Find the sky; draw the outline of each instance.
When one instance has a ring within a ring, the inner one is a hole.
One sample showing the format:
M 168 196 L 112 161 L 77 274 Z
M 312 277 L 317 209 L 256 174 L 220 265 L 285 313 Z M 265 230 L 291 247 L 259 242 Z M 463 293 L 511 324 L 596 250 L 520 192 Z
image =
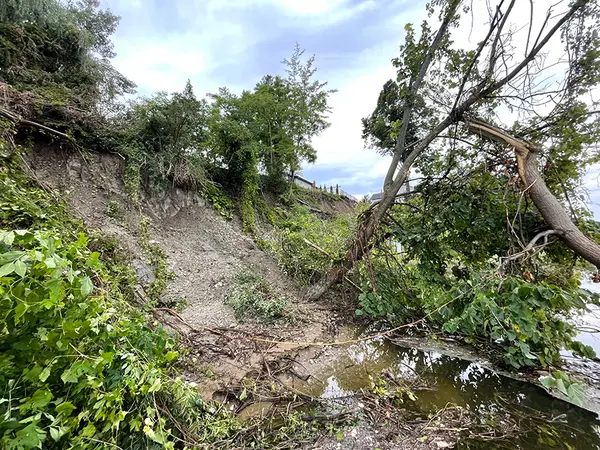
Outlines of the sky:
M 374 150 L 366 148 L 361 137 L 361 119 L 372 112 L 383 84 L 396 75 L 390 60 L 398 55 L 398 49 L 404 38 L 404 24 L 409 23 L 418 24 L 426 18 L 424 0 L 410 0 L 101 0 L 101 5 L 122 18 L 113 39 L 117 56 L 113 62 L 118 70 L 137 84 L 139 95 L 150 95 L 157 91 L 175 92 L 183 89 L 187 80 L 191 80 L 197 96 L 216 92 L 219 87 L 227 86 L 234 92 L 250 89 L 266 74 L 282 74 L 281 60 L 290 56 L 296 43 L 306 50 L 306 55 L 316 55 L 317 79 L 329 82 L 329 87 L 339 91 L 331 96 L 331 126 L 313 141 L 318 156 L 316 164 L 303 166 L 303 176 L 322 185 L 339 185 L 346 191 L 358 196 L 379 191 L 390 160 L 380 156 Z M 600 166 L 593 169 L 584 182 L 591 191 L 591 205 L 596 215 L 600 219 Z M 474 48 L 485 30 L 487 15 L 483 10 L 485 20 L 474 20 L 467 31 L 461 31 L 457 39 Z M 517 7 L 527 8 L 514 17 L 529 17 L 528 2 L 517 2 Z

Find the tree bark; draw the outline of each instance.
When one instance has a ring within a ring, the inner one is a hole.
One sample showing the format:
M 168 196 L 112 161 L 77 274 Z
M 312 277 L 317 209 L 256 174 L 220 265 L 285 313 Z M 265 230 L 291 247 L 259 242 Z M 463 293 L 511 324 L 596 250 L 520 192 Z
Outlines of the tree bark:
M 576 225 L 571 219 L 567 211 L 547 186 L 538 170 L 539 161 L 538 160 L 539 148 L 533 144 L 516 137 L 505 131 L 479 119 L 465 118 L 465 123 L 470 131 L 478 135 L 512 147 L 515 152 L 519 176 L 527 192 L 538 210 L 550 228 L 554 230 L 561 240 L 578 255 L 591 263 L 600 270 L 600 246 L 578 229 Z

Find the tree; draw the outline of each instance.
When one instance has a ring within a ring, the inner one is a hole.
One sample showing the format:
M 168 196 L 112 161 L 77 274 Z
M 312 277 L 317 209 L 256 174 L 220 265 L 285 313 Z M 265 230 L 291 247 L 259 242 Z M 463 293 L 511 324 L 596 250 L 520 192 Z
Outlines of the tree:
M 63 3 L 57 0 L 5 0 L 0 6 L 0 80 L 21 90 L 30 91 L 54 104 L 66 104 L 89 110 L 103 105 L 121 94 L 133 92 L 135 85 L 115 70 L 110 63 L 110 59 L 115 56 L 110 38 L 120 19 L 109 11 L 99 10 L 99 0 L 85 0 Z
M 309 297 L 317 299 L 333 284 L 341 279 L 367 251 L 373 236 L 392 205 L 412 166 L 429 155 L 452 152 L 452 143 L 472 136 L 493 140 L 493 145 L 514 148 L 523 195 L 528 195 L 553 231 L 578 255 L 600 268 L 600 247 L 584 235 L 573 222 L 556 196 L 546 185 L 538 169 L 538 157 L 543 147 L 551 142 L 553 137 L 563 141 L 574 140 L 576 144 L 570 146 L 571 155 L 590 160 L 582 151 L 582 144 L 597 137 L 596 113 L 580 99 L 597 85 L 599 78 L 598 55 L 598 30 L 599 8 L 596 2 L 589 0 L 576 0 L 558 14 L 554 5 L 546 8 L 545 20 L 536 35 L 531 24 L 522 58 L 514 62 L 514 54 L 507 54 L 515 44 L 509 23 L 516 1 L 501 1 L 491 10 L 489 26 L 486 35 L 476 48 L 469 50 L 457 48 L 451 39 L 451 31 L 460 24 L 461 0 L 441 0 L 430 3 L 430 18 L 436 7 L 440 14 L 440 25 L 436 33 L 432 33 L 427 22 L 423 23 L 418 41 L 409 26 L 399 57 L 396 61 L 402 112 L 391 163 L 383 184 L 384 190 L 381 202 L 364 214 L 342 265 L 329 273 L 327 278 L 311 290 Z M 543 57 L 551 42 L 560 36 L 570 68 L 556 91 L 549 91 L 542 81 L 551 62 Z M 424 98 L 434 112 L 416 142 L 409 141 L 413 120 L 421 105 Z M 493 124 L 500 106 L 519 109 L 520 120 L 510 132 Z M 557 106 L 546 114 L 537 114 L 532 102 L 548 95 Z M 578 118 L 579 127 L 572 130 L 577 136 L 561 135 L 558 127 L 565 127 L 564 116 Z M 589 119 L 593 131 L 582 134 L 581 129 L 590 130 Z M 539 12 L 542 6 L 535 4 L 535 11 Z
M 186 187 L 198 187 L 207 184 L 207 177 L 204 167 L 204 153 L 208 144 L 208 106 L 205 100 L 196 98 L 189 80 L 181 93 L 168 94 L 162 91 L 149 98 L 137 100 L 126 113 L 123 121 L 125 131 L 131 141 L 128 153 L 130 165 L 135 166 L 143 180 L 146 188 L 165 188 L 169 182 L 174 185 Z
M 311 142 L 312 138 L 322 132 L 329 124 L 327 120 L 329 95 L 334 91 L 325 89 L 326 83 L 313 80 L 316 70 L 313 56 L 306 63 L 302 62 L 303 51 L 297 46 L 291 59 L 283 61 L 288 74 L 287 78 L 267 75 L 250 91 L 244 91 L 238 96 L 223 88 L 216 94 L 211 96 L 213 101 L 210 125 L 212 140 L 210 157 L 222 164 L 227 172 L 226 183 L 240 194 L 241 200 L 241 214 L 246 229 L 254 229 L 254 204 L 257 199 L 261 172 L 266 175 L 266 183 L 272 191 L 281 193 L 289 181 L 288 176 L 300 169 L 302 161 L 315 162 L 316 154 Z
M 338 91 L 334 89 L 326 89 L 328 83 L 315 80 L 314 76 L 317 71 L 314 54 L 304 63 L 302 59 L 304 52 L 297 43 L 290 59 L 284 59 L 282 63 L 286 66 L 287 77 L 286 82 L 290 90 L 291 109 L 293 113 L 287 125 L 290 134 L 296 147 L 297 157 L 296 163 L 290 167 L 292 173 L 300 169 L 300 161 L 305 160 L 312 162 L 316 161 L 316 153 L 311 143 L 312 139 L 329 127 L 328 115 L 331 111 L 328 103 L 330 95 Z

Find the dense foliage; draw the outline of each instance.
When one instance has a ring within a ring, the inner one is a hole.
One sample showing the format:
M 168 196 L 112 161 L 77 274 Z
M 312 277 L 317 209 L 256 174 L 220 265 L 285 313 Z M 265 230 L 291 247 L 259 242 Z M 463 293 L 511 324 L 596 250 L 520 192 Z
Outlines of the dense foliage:
M 291 57 L 283 61 L 284 75 L 267 75 L 252 89 L 235 94 L 224 88 L 204 99 L 196 97 L 189 81 L 181 93 L 160 92 L 146 98 L 139 98 L 126 103 L 117 101 L 119 95 L 132 92 L 133 84 L 115 70 L 109 63 L 114 54 L 111 38 L 119 18 L 100 8 L 97 0 L 63 3 L 57 0 L 10 1 L 0 6 L 0 78 L 10 94 L 4 104 L 14 112 L 73 134 L 87 147 L 105 151 L 116 151 L 127 158 L 126 182 L 132 201 L 137 203 L 143 195 L 176 186 L 195 189 L 215 203 L 224 215 L 230 214 L 221 198 L 220 186 L 239 200 L 239 210 L 247 230 L 253 231 L 255 226 L 254 214 L 260 189 L 265 187 L 281 195 L 289 185 L 289 176 L 300 170 L 302 161 L 314 162 L 316 154 L 310 140 L 328 127 L 328 98 L 335 90 L 327 90 L 327 83 L 315 79 L 315 57 L 305 58 L 297 45 Z
M 294 277 L 304 284 L 313 283 L 326 274 L 328 270 L 341 260 L 347 247 L 347 239 L 351 232 L 355 217 L 354 213 L 336 214 L 332 217 L 323 218 L 311 213 L 307 207 L 298 204 L 284 210 L 280 210 L 275 223 L 275 227 L 269 237 L 269 245 L 285 272 Z
M 114 245 L 100 236 L 88 236 L 79 223 L 72 221 L 55 199 L 27 181 L 19 169 L 19 154 L 2 143 L 0 186 L 0 357 L 0 447 L 8 449 L 59 448 L 95 449 L 100 447 L 141 448 L 173 448 L 180 435 L 173 420 L 185 425 L 198 440 L 216 438 L 235 427 L 234 422 L 224 416 L 213 416 L 194 390 L 181 380 L 172 378 L 169 365 L 178 355 L 175 343 L 159 323 L 148 323 L 144 315 L 132 306 L 135 275 L 126 260 L 119 258 Z M 202 429 L 207 421 L 231 422 L 229 426 Z M 170 409 L 170 415 L 164 416 L 164 409 Z
M 393 60 L 398 77 L 384 84 L 374 113 L 363 120 L 363 137 L 369 146 L 395 157 L 387 182 L 409 176 L 404 165 L 397 176 L 395 170 L 408 160 L 416 174 L 417 191 L 390 202 L 378 225 L 374 240 L 376 249 L 360 267 L 365 292 L 361 296 L 359 313 L 400 321 L 425 317 L 434 330 L 463 335 L 471 343 L 485 344 L 506 366 L 557 365 L 562 347 L 584 356 L 594 356 L 590 348 L 573 341 L 576 332 L 569 319 L 594 301 L 598 298 L 579 288 L 582 276 L 593 268 L 559 238 L 548 217 L 566 210 L 567 222 L 575 222 L 591 242 L 600 242 L 598 227 L 584 201 L 582 179 L 588 167 L 599 159 L 593 144 L 600 135 L 600 125 L 595 100 L 588 98 L 600 80 L 598 22 L 600 11 L 596 2 L 579 2 L 561 29 L 561 43 L 566 49 L 562 59 L 558 50 L 541 58 L 530 43 L 517 43 L 517 32 L 502 27 L 520 18 L 509 17 L 515 2 L 499 3 L 497 16 L 491 18 L 488 37 L 474 49 L 464 49 L 465 43 L 453 39 L 453 32 L 462 25 L 461 15 L 476 6 L 454 1 L 431 2 L 429 13 L 439 12 L 446 20 L 436 35 L 425 20 L 418 32 L 409 24 L 399 57 Z M 506 142 L 512 137 L 529 142 L 529 159 L 541 175 L 525 183 L 524 157 Z M 502 67 L 503 47 L 523 44 L 531 56 L 522 66 Z M 472 120 L 494 125 L 508 139 L 473 131 Z M 544 76 L 551 66 L 565 64 L 566 74 L 550 87 Z M 535 184 L 548 186 L 548 192 L 534 197 L 527 191 Z M 553 211 L 540 212 L 538 204 L 557 198 Z M 527 68 L 517 84 L 509 82 L 521 68 Z M 531 14 L 546 13 L 543 5 L 532 6 Z
M 112 67 L 109 60 L 114 54 L 111 38 L 119 19 L 108 11 L 98 10 L 99 0 L 86 0 L 64 3 L 57 0 L 5 0 L 0 6 L 0 80 L 23 91 L 31 91 L 45 95 L 55 104 L 92 108 L 109 103 L 117 96 L 132 91 L 135 86 Z

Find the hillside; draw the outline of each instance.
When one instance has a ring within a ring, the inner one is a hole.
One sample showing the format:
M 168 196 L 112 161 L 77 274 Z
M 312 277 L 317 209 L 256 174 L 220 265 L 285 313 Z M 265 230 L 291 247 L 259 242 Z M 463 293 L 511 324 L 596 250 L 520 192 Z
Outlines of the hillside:
M 147 197 L 137 209 L 131 207 L 124 183 L 125 163 L 120 156 L 108 153 L 80 153 L 41 143 L 26 154 L 27 162 L 38 182 L 56 192 L 82 220 L 89 229 L 96 229 L 118 243 L 128 254 L 142 288 L 149 286 L 155 279 L 154 268 L 140 245 L 140 224 L 143 216 L 151 218 L 150 243 L 158 246 L 165 252 L 167 268 L 173 275 L 167 282 L 159 306 L 171 306 L 179 312 L 181 319 L 199 330 L 233 328 L 245 333 L 265 335 L 260 323 L 238 323 L 231 307 L 226 304 L 227 296 L 236 284 L 236 275 L 246 267 L 254 268 L 265 278 L 276 296 L 284 296 L 290 300 L 290 307 L 301 320 L 291 323 L 284 321 L 269 330 L 268 335 L 277 340 L 304 341 L 329 339 L 337 316 L 331 307 L 321 307 L 322 303 L 308 303 L 302 300 L 302 288 L 291 278 L 285 275 L 272 255 L 258 248 L 252 238 L 242 232 L 239 219 L 228 220 L 215 212 L 205 199 L 194 192 L 178 188 L 171 189 L 159 197 Z M 276 356 L 283 351 L 276 346 L 260 356 L 236 353 L 236 360 L 245 365 L 232 372 L 226 363 L 221 368 L 219 358 L 223 349 L 203 361 L 219 374 L 221 383 L 237 382 L 265 356 Z M 348 202 L 325 199 L 314 205 L 332 214 L 336 209 L 349 210 Z M 192 332 L 167 313 L 162 312 L 161 319 L 186 333 Z M 191 350 L 203 354 L 211 346 L 205 341 Z M 202 339 L 212 338 L 203 331 Z M 328 298 L 327 303 L 342 305 Z M 293 353 L 294 346 L 285 350 Z M 214 342 L 219 336 L 212 336 Z
M 539 448 L 600 448 L 600 404 L 595 314 L 600 306 L 600 295 L 588 287 L 600 280 L 600 229 L 587 203 L 586 172 L 600 161 L 595 145 L 600 138 L 600 116 L 594 94 L 600 79 L 600 6 L 593 0 L 530 4 L 528 22 L 514 0 L 486 6 L 455 0 L 429 2 L 420 28 L 381 14 L 405 39 L 392 63 L 396 75 L 384 83 L 371 114 L 357 89 L 333 103 L 337 89 L 319 78 L 338 63 L 363 59 L 327 57 L 325 73 L 297 43 L 286 58 L 248 38 L 250 65 L 219 48 L 207 66 L 226 64 L 231 85 L 199 93 L 203 78 L 196 71 L 172 93 L 156 85 L 148 96 L 117 69 L 114 36 L 120 18 L 96 0 L 3 0 L 0 9 L 0 448 L 10 450 L 340 449 Z M 176 59 L 180 73 L 188 69 L 187 58 L 169 51 L 141 52 L 146 65 Z M 363 191 L 383 187 L 378 202 L 355 201 L 343 189 Z M 321 157 L 315 182 L 299 175 Z M 369 19 L 370 8 L 353 7 L 352 16 Z M 403 189 L 412 171 L 419 183 L 409 193 Z M 468 23 L 468 15 L 484 17 L 483 27 Z M 345 116 L 354 118 L 350 128 L 339 127 Z M 317 26 L 305 30 L 316 43 Z M 218 7 L 224 15 L 241 5 Z M 130 25 L 140 17 L 128 10 Z M 197 27 L 186 38 L 205 33 Z M 335 127 L 338 139 L 326 138 Z M 321 191 L 317 181 L 332 185 Z

